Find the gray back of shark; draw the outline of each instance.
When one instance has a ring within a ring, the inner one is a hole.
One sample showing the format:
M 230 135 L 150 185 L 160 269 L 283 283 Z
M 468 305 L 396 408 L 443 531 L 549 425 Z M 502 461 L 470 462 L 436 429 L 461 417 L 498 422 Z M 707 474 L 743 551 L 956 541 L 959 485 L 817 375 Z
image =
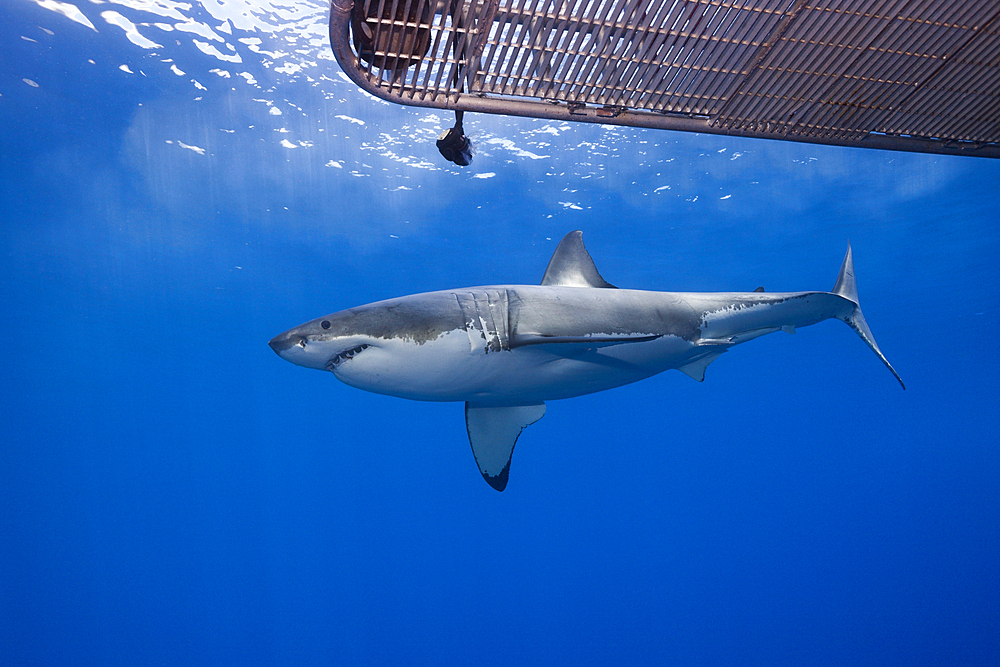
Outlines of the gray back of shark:
M 765 293 L 762 288 L 750 293 L 676 293 L 618 289 L 603 279 L 583 243 L 581 231 L 573 231 L 562 239 L 551 259 L 540 285 L 505 285 L 446 290 L 393 299 L 343 311 L 301 325 L 272 339 L 271 347 L 284 358 L 299 365 L 332 371 L 341 381 L 366 390 L 418 400 L 464 401 L 468 437 L 483 478 L 498 492 L 506 488 L 513 449 L 522 430 L 545 415 L 545 401 L 578 396 L 634 382 L 674 368 L 701 382 L 708 365 L 732 346 L 775 331 L 794 333 L 795 329 L 835 317 L 850 325 L 903 385 L 902 381 L 879 349 L 860 309 L 850 246 L 832 292 Z

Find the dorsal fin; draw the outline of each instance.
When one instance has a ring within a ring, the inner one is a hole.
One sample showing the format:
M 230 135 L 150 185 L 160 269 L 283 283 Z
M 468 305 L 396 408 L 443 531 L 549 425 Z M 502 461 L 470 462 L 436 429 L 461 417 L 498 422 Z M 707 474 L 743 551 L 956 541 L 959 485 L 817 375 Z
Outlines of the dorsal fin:
M 484 478 L 490 486 L 499 491 L 503 491 L 507 484 L 511 457 L 514 446 L 522 430 L 542 418 L 546 409 L 544 403 L 516 406 L 487 406 L 467 402 L 465 410 L 468 435 L 476 461 Z
M 756 293 L 764 293 L 765 291 L 764 287 L 763 286 L 759 286 L 753 291 Z
M 569 233 L 562 239 L 551 258 L 541 282 L 542 286 L 566 286 L 604 288 L 615 288 L 615 286 L 605 281 L 598 271 L 582 240 L 582 231 L 577 230 Z

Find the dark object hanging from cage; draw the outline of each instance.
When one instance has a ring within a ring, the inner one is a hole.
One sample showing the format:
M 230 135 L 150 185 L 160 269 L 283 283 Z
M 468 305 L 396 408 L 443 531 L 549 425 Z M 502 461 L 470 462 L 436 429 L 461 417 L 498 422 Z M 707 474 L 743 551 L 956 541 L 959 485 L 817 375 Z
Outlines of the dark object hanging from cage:
M 445 159 L 460 166 L 470 166 L 474 153 L 473 147 L 471 142 L 464 132 L 463 121 L 464 111 L 456 111 L 456 124 L 441 134 L 436 142 L 437 149 Z
M 419 62 L 427 53 L 430 43 L 430 4 L 428 0 L 357 0 L 352 11 L 351 24 L 354 46 L 361 61 L 373 67 L 378 67 L 397 75 Z

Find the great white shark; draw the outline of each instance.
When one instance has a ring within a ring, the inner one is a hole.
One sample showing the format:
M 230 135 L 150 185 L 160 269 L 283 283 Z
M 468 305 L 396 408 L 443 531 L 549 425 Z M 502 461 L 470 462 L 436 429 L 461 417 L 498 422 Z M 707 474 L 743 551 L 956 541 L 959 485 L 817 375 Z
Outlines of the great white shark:
M 522 430 L 545 415 L 545 401 L 569 398 L 622 386 L 674 368 L 701 382 L 707 366 L 731 347 L 775 331 L 790 332 L 834 317 L 848 323 L 905 388 L 903 382 L 877 345 L 860 309 L 850 245 L 832 291 L 765 293 L 762 288 L 750 293 L 681 293 L 618 289 L 603 279 L 583 243 L 581 231 L 573 231 L 563 238 L 552 256 L 540 285 L 494 285 L 429 292 L 376 302 L 317 318 L 274 337 L 268 344 L 282 358 L 296 365 L 331 372 L 345 384 L 376 393 L 422 401 L 464 401 L 467 430 L 473 453 L 484 479 L 499 492 L 507 486 L 512 450 Z

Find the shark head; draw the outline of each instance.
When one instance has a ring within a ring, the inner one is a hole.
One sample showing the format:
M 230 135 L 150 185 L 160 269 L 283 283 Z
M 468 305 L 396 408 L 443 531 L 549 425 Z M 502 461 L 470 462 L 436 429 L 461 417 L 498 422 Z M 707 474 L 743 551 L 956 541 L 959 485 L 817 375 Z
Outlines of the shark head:
M 421 294 L 378 302 L 341 311 L 306 322 L 272 338 L 268 344 L 282 359 L 302 367 L 329 371 L 346 384 L 373 392 L 426 400 L 452 400 L 446 377 L 460 373 L 451 364 L 462 360 L 447 352 L 449 345 L 463 344 L 467 354 L 470 348 L 469 338 L 464 329 L 464 319 L 454 294 L 442 292 Z
M 357 326 L 358 320 L 351 311 L 342 311 L 304 323 L 276 336 L 269 341 L 269 345 L 282 359 L 303 367 L 330 371 L 339 376 L 346 367 L 362 354 L 372 348 L 378 348 L 385 340 L 372 335 Z M 369 359 L 378 355 L 369 355 Z

